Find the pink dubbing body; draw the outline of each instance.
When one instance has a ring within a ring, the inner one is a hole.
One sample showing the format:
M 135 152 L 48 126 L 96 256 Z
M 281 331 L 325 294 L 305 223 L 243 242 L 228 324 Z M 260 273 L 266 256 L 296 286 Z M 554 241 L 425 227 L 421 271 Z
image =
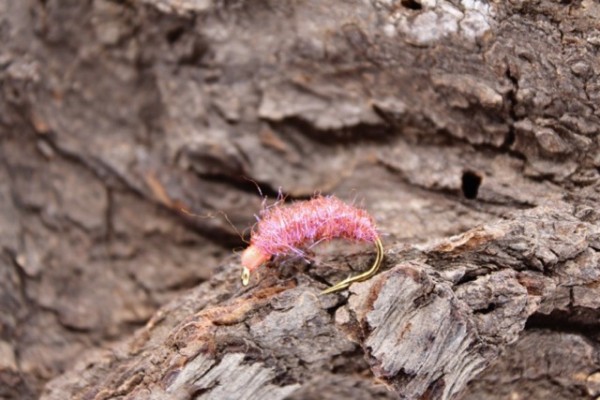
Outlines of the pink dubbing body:
M 304 255 L 303 250 L 319 242 L 338 238 L 361 242 L 376 242 L 378 235 L 373 218 L 366 211 L 347 204 L 333 196 L 318 196 L 310 200 L 294 203 L 288 206 L 275 205 L 265 209 L 261 212 L 260 219 L 252 233 L 251 246 L 246 250 L 259 254 L 263 262 L 274 256 L 293 254 Z M 258 261 L 258 256 L 248 255 L 249 260 L 255 257 Z M 259 265 L 248 265 L 251 270 Z

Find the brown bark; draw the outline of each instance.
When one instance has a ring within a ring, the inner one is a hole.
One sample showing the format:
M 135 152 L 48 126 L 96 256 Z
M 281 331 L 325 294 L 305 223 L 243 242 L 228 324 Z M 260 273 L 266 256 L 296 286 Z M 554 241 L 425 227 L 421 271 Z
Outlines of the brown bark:
M 593 1 L 488 3 L 484 1 L 244 2 L 157 0 L 0 1 L 0 305 L 0 397 L 11 398 L 258 398 L 262 399 L 385 398 L 594 398 L 599 396 L 599 195 L 600 6 Z M 262 203 L 254 182 L 273 198 L 281 186 L 290 199 L 305 198 L 318 191 L 360 201 L 375 217 L 384 236 L 387 257 L 381 274 L 338 295 L 319 296 L 319 290 L 347 275 L 348 267 L 365 268 L 372 250 L 319 252 L 309 261 L 277 260 L 245 289 L 239 284 L 239 261 L 229 250 L 242 244 L 236 232 L 250 226 Z

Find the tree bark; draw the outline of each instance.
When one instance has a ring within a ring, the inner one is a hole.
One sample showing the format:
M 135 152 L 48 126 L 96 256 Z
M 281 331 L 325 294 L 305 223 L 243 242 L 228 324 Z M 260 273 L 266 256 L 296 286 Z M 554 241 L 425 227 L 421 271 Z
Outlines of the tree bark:
M 495 398 L 595 398 L 600 396 L 599 360 L 600 132 L 600 7 L 595 1 L 551 2 L 424 1 L 268 2 L 189 0 L 0 1 L 0 305 L 0 397 L 59 399 L 349 398 L 464 399 Z M 360 202 L 377 219 L 386 250 L 383 272 L 336 295 L 318 295 L 322 288 L 348 275 L 348 268 L 367 268 L 372 256 L 371 248 L 352 249 L 335 243 L 306 260 L 273 260 L 245 289 L 239 282 L 239 258 L 229 253 L 244 244 L 237 233 L 252 225 L 263 201 L 256 187 L 273 199 L 281 189 L 291 202 L 321 192 Z

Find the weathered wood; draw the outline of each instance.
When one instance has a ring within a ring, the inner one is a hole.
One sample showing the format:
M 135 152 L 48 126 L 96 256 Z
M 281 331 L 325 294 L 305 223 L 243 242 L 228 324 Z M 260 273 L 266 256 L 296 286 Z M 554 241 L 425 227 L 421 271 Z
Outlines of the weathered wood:
M 573 207 L 565 203 L 555 203 L 517 214 L 513 220 L 502 221 L 474 229 L 458 236 L 417 247 L 390 250 L 386 260 L 387 270 L 369 281 L 353 285 L 347 294 L 318 296 L 320 284 L 303 276 L 279 280 L 276 268 L 265 272 L 263 279 L 248 290 L 241 288 L 235 263 L 209 283 L 205 283 L 189 295 L 172 303 L 158 313 L 148 325 L 117 353 L 103 357 L 101 366 L 87 362 L 48 386 L 45 398 L 88 398 L 92 393 L 98 398 L 164 398 L 169 394 L 176 398 L 242 398 L 282 399 L 320 383 L 319 398 L 335 397 L 337 387 L 321 383 L 317 376 L 327 380 L 340 361 L 358 364 L 341 374 L 360 387 L 371 373 L 403 398 L 451 398 L 460 393 L 473 378 L 496 360 L 506 346 L 517 341 L 531 315 L 549 315 L 561 309 L 560 299 L 565 288 L 572 291 L 584 289 L 600 280 L 598 245 L 600 226 L 576 218 Z M 578 299 L 580 307 L 591 308 L 596 299 Z M 360 361 L 364 354 L 370 369 Z
M 248 397 L 265 398 L 490 398 L 597 397 L 598 363 L 598 287 L 600 140 L 599 82 L 600 8 L 594 0 L 490 3 L 482 0 L 246 2 L 158 0 L 0 1 L 0 253 L 0 398 L 36 398 L 51 378 L 43 397 L 226 398 L 243 387 Z M 236 234 L 251 225 L 262 203 L 254 182 L 273 198 L 281 187 L 291 200 L 329 191 L 349 201 L 355 198 L 371 211 L 386 237 L 386 271 L 341 295 L 321 297 L 318 291 L 346 274 L 348 266 L 368 266 L 368 250 L 350 255 L 348 248 L 316 255 L 310 266 L 290 260 L 265 273 L 261 282 L 245 291 L 238 284 L 238 261 L 229 251 L 243 243 Z

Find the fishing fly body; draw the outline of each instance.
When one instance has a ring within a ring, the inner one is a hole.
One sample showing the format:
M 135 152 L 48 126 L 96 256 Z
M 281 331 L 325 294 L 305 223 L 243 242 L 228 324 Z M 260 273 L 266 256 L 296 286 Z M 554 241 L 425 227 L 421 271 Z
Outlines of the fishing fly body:
M 383 258 L 383 247 L 375 226 L 373 218 L 364 210 L 345 203 L 334 196 L 319 196 L 306 201 L 296 202 L 290 205 L 276 204 L 266 208 L 261 212 L 259 220 L 252 232 L 250 245 L 241 255 L 242 271 L 242 283 L 246 286 L 249 282 L 251 273 L 275 256 L 296 255 L 304 256 L 304 250 L 320 242 L 339 238 L 359 242 L 373 243 L 377 250 L 377 256 L 375 262 L 369 270 L 356 276 L 350 277 L 325 290 L 323 294 L 330 293 L 347 288 L 352 283 L 368 279 L 378 271 Z

